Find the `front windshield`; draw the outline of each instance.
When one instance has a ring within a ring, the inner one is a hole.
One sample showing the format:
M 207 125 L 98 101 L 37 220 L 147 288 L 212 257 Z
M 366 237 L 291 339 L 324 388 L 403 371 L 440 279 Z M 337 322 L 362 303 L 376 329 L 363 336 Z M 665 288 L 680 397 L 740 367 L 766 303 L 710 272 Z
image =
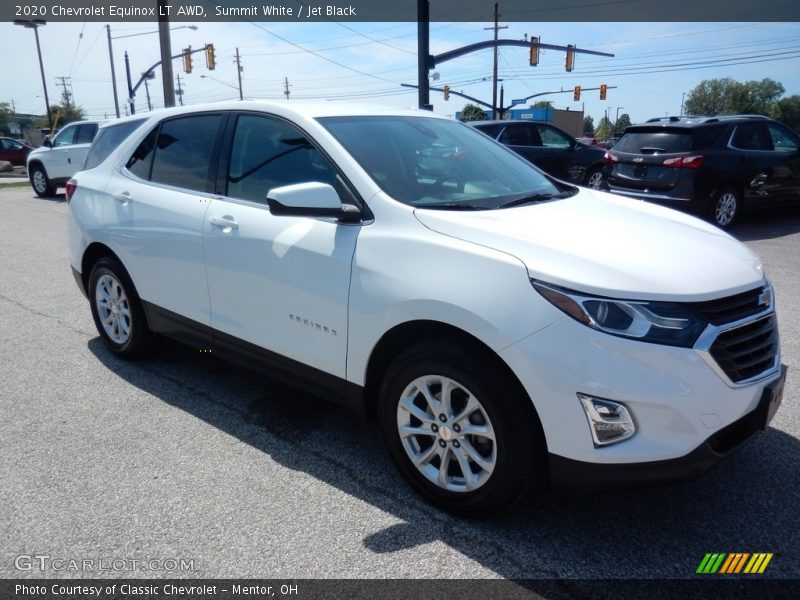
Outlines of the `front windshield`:
M 529 199 L 533 201 L 552 198 L 562 192 L 534 167 L 480 132 L 460 122 L 422 117 L 376 116 L 328 117 L 318 119 L 390 197 L 409 205 L 424 208 L 489 209 L 519 204 Z

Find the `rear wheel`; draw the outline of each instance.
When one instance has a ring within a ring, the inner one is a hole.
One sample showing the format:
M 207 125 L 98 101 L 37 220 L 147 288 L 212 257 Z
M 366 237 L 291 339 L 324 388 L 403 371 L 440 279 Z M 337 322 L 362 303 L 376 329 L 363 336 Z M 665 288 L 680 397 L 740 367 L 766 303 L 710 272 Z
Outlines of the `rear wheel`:
M 602 186 L 603 176 L 602 169 L 598 168 L 592 168 L 588 173 L 585 178 L 584 183 L 585 186 L 592 189 L 600 190 Z
M 115 258 L 105 257 L 97 261 L 91 271 L 88 290 L 92 315 L 99 333 L 108 348 L 117 355 L 123 358 L 137 358 L 145 354 L 149 348 L 152 336 L 148 328 L 143 309 L 135 289 L 124 267 Z
M 451 512 L 467 516 L 486 516 L 512 506 L 543 481 L 546 471 L 546 450 L 540 424 L 528 397 L 484 355 L 441 343 L 429 343 L 414 347 L 402 353 L 390 367 L 382 386 L 379 417 L 384 440 L 395 464 L 414 489 L 429 501 Z
M 738 218 L 741 212 L 742 208 L 741 194 L 734 187 L 723 187 L 714 195 L 709 210 L 709 219 L 717 226 L 724 229 L 730 227 Z
M 31 168 L 29 175 L 32 187 L 39 197 L 51 197 L 55 195 L 56 191 L 56 187 L 51 184 L 44 169 L 41 165 L 36 165 Z

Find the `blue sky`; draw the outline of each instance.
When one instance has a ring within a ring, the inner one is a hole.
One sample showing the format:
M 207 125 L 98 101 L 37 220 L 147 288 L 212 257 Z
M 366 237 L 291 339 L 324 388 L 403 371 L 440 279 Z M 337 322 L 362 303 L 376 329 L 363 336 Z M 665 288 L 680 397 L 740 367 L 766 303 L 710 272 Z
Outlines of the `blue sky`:
M 787 95 L 800 94 L 800 23 L 506 23 L 501 38 L 522 39 L 525 34 L 539 36 L 542 42 L 614 53 L 614 58 L 577 55 L 574 71 L 565 72 L 563 52 L 542 51 L 538 67 L 530 67 L 526 48 L 501 48 L 498 66 L 507 101 L 540 92 L 563 89 L 571 92 L 546 96 L 557 108 L 582 109 L 597 122 L 608 108 L 610 115 L 628 113 L 634 122 L 680 112 L 682 95 L 704 79 L 728 77 L 743 81 L 771 78 L 783 83 Z M 253 98 L 283 98 L 284 78 L 288 78 L 291 98 L 314 98 L 375 103 L 391 106 L 416 106 L 416 91 L 400 88 L 400 83 L 416 83 L 416 23 L 200 23 L 197 30 L 177 29 L 172 32 L 173 54 L 188 46 L 215 45 L 218 67 L 208 72 L 202 54 L 195 55 L 193 73 L 185 75 L 179 60 L 174 62 L 174 72 L 182 75 L 186 104 L 237 98 L 234 56 L 237 46 L 242 58 L 244 95 Z M 114 116 L 114 109 L 105 25 L 100 23 L 50 23 L 39 30 L 50 102 L 60 101 L 56 77 L 70 77 L 76 102 L 92 117 Z M 0 22 L 0 54 L 5 57 L 0 102 L 13 102 L 19 112 L 44 113 L 44 103 L 32 31 Z M 438 86 L 446 84 L 469 95 L 491 102 L 492 51 L 486 50 L 437 66 Z M 126 98 L 123 53 L 129 51 L 134 77 L 159 59 L 158 36 L 149 34 L 113 40 L 120 101 Z M 491 38 L 490 23 L 432 23 L 431 50 L 433 54 Z M 446 103 L 439 92 L 430 94 L 437 114 L 452 115 L 466 102 L 454 96 Z M 113 23 L 112 37 L 155 31 L 153 23 Z M 603 103 L 596 91 L 584 92 L 581 102 L 572 102 L 572 86 L 597 87 L 602 83 L 615 87 Z M 154 106 L 163 105 L 159 79 L 150 85 Z M 138 112 L 147 107 L 143 87 L 137 95 Z

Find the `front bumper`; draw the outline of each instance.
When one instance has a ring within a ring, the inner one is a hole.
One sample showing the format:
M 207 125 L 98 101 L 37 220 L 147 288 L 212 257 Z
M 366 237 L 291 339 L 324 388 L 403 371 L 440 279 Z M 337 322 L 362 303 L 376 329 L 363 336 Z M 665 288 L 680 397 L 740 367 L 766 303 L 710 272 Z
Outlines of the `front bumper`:
M 768 425 L 781 403 L 787 367 L 782 364 L 780 376 L 764 389 L 761 399 L 755 409 L 712 435 L 693 451 L 681 457 L 667 460 L 617 464 L 599 464 L 570 459 L 554 454 L 549 454 L 550 483 L 554 491 L 572 494 L 677 482 L 697 479 L 718 462 L 731 454 L 764 429 Z

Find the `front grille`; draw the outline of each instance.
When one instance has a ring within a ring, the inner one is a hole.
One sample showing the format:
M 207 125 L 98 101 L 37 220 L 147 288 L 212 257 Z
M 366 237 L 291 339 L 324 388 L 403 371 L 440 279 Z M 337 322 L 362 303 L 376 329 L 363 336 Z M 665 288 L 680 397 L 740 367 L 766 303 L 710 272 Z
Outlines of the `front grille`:
M 688 306 L 713 325 L 721 325 L 749 317 L 764 311 L 768 306 L 758 302 L 762 295 L 768 288 L 760 287 L 749 291 L 719 299 L 703 302 L 687 303 Z
M 725 331 L 719 334 L 709 351 L 711 355 L 730 380 L 736 383 L 753 378 L 769 370 L 775 366 L 779 345 L 777 325 L 775 314 L 774 313 L 742 326 Z

